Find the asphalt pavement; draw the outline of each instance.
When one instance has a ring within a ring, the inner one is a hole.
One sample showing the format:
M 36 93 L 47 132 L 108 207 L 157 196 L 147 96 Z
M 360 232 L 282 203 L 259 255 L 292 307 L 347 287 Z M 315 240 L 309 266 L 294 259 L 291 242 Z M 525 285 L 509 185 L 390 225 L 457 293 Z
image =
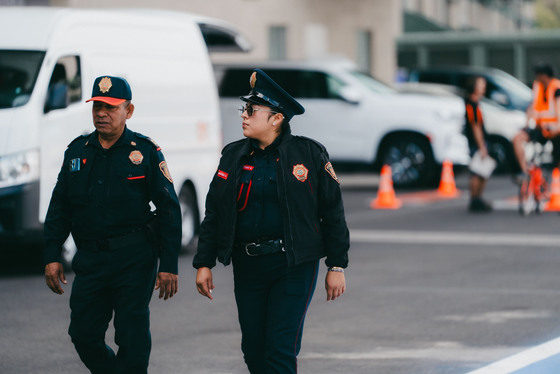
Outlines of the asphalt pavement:
M 348 291 L 338 300 L 327 303 L 323 284 L 326 268 L 322 265 L 317 289 L 309 309 L 299 361 L 299 373 L 392 374 L 467 374 L 520 354 L 560 337 L 560 253 L 559 214 L 550 212 L 522 218 L 516 211 L 516 188 L 506 176 L 490 179 L 486 195 L 497 207 L 491 214 L 472 214 L 468 212 L 467 175 L 461 174 L 455 178 L 462 196 L 452 199 L 441 198 L 429 191 L 396 191 L 404 206 L 397 210 L 372 210 L 369 205 L 376 194 L 377 177 L 369 175 L 340 175 L 352 242 L 349 267 L 346 273 Z M 191 266 L 192 252 L 180 255 L 180 288 L 177 296 L 166 302 L 153 298 L 151 306 L 153 346 L 150 373 L 247 374 L 240 350 L 240 336 L 233 293 L 231 267 L 216 266 L 214 273 L 215 289 L 213 302 L 199 296 L 194 286 L 195 272 Z M 88 373 L 79 360 L 67 335 L 70 285 L 63 296 L 54 295 L 45 285 L 37 251 L 16 247 L 4 248 L 0 267 L 0 374 Z M 553 355 L 533 364 L 517 369 L 516 374 L 549 374 L 543 367 L 556 368 L 560 360 Z M 106 337 L 114 348 L 112 327 Z

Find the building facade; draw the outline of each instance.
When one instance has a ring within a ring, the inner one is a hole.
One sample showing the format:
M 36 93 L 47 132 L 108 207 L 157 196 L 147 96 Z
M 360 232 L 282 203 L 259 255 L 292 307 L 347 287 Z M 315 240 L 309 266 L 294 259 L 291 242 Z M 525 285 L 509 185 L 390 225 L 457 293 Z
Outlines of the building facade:
M 236 26 L 253 45 L 253 50 L 247 54 L 230 55 L 216 54 L 212 57 L 219 62 L 276 59 L 318 59 L 335 56 L 346 58 L 356 62 L 359 68 L 388 83 L 394 80 L 397 64 L 396 39 L 402 31 L 402 15 L 401 2 L 392 0 L 285 0 L 281 1 L 265 0 L 160 0 L 156 2 L 149 0 L 51 0 L 0 0 L 0 5 L 43 5 L 88 8 L 110 8 L 114 7 L 157 8 L 190 12 L 224 20 Z
M 477 30 L 485 32 L 504 32 L 529 29 L 533 27 L 534 21 L 534 0 L 402 0 L 403 11 L 421 15 L 444 28 L 456 30 Z

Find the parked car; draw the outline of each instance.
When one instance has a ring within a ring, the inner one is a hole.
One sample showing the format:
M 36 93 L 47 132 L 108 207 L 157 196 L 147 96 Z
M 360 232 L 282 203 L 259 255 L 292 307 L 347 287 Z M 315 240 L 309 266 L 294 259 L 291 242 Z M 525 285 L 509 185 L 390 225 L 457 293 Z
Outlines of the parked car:
M 525 112 L 514 109 L 508 109 L 495 103 L 495 102 L 486 98 L 481 101 L 480 107 L 482 111 L 486 129 L 488 133 L 488 142 L 489 152 L 493 158 L 497 160 L 497 167 L 494 173 L 504 173 L 514 170 L 516 162 L 511 142 L 513 138 L 526 124 L 526 116 Z M 456 96 L 461 98 L 465 96 L 465 91 L 453 86 L 429 83 L 406 82 L 398 84 L 396 88 L 402 93 L 407 93 L 431 95 L 442 97 Z
M 525 84 L 509 74 L 501 70 L 493 68 L 485 67 L 458 66 L 456 67 L 444 67 L 424 68 L 413 69 L 409 71 L 408 78 L 410 82 L 435 83 L 449 85 L 461 88 L 465 87 L 468 78 L 474 76 L 483 76 L 487 81 L 487 88 L 486 97 L 490 100 L 507 109 L 525 111 L 532 101 L 532 90 Z
M 395 186 L 411 186 L 427 184 L 439 180 L 440 167 L 444 160 L 449 160 L 456 165 L 466 165 L 469 160 L 467 140 L 462 133 L 464 118 L 464 104 L 457 97 L 437 98 L 421 95 L 404 95 L 366 74 L 359 72 L 351 62 L 335 60 L 331 61 L 239 63 L 235 64 L 215 64 L 215 70 L 220 98 L 224 143 L 242 138 L 241 121 L 236 110 L 241 103 L 239 97 L 250 92 L 249 78 L 254 67 L 260 67 L 279 83 L 305 107 L 306 113 L 293 119 L 292 133 L 311 137 L 325 145 L 333 162 L 372 165 L 378 167 L 388 163 L 392 168 Z

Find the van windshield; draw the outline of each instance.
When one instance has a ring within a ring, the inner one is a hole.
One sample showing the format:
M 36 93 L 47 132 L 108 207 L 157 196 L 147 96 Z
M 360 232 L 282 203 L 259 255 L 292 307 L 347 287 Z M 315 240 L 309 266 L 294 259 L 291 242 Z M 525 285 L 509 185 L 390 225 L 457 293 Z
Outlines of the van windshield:
M 358 71 L 350 71 L 350 74 L 358 80 L 371 91 L 382 94 L 387 94 L 396 93 L 396 91 L 392 88 L 377 80 L 371 76 Z
M 34 87 L 45 53 L 46 52 L 40 51 L 0 50 L 0 109 L 12 108 L 25 105 L 28 102 Z

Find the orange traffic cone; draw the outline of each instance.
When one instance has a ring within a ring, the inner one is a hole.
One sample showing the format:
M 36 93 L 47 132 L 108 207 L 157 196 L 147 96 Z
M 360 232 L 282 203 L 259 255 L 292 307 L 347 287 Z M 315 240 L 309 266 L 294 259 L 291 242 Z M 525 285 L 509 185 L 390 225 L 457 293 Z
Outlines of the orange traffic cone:
M 554 168 L 552 174 L 550 199 L 544 208 L 544 211 L 560 211 L 560 172 L 559 168 Z
M 454 177 L 453 166 L 450 160 L 444 160 L 443 164 L 440 182 L 438 190 L 438 194 L 442 196 L 449 197 L 456 197 L 460 194 L 456 187 Z
M 370 207 L 373 209 L 399 209 L 402 205 L 401 201 L 395 197 L 392 178 L 392 171 L 390 165 L 384 165 L 381 170 L 380 180 L 377 198 L 370 203 Z

